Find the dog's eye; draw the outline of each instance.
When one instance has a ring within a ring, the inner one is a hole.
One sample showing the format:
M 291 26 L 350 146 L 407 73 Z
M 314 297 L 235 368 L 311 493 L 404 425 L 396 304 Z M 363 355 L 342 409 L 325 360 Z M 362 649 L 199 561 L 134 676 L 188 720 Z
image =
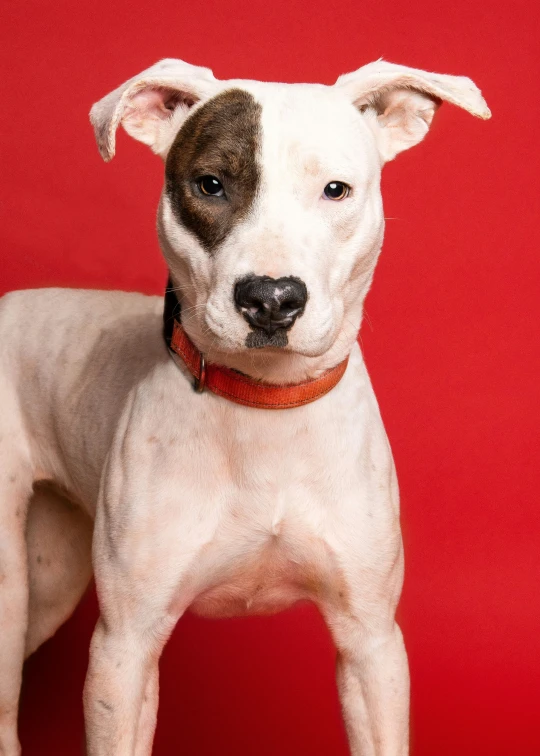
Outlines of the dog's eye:
M 331 200 L 338 201 L 345 199 L 349 195 L 351 187 L 343 182 L 334 181 L 327 184 L 324 190 L 324 197 Z
M 224 195 L 224 188 L 220 181 L 215 177 L 211 175 L 207 175 L 201 177 L 196 180 L 196 183 L 201 193 L 207 196 L 219 197 Z

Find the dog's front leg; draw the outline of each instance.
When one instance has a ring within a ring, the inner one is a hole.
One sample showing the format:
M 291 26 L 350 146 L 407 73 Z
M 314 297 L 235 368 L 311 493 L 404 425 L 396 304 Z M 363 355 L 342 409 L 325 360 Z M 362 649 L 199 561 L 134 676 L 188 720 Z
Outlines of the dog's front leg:
M 384 631 L 372 633 L 351 617 L 341 616 L 330 623 L 338 653 L 337 662 L 337 683 L 352 756 L 406 756 L 408 752 L 409 684 L 407 659 L 400 630 L 394 622 Z
M 89 665 L 84 695 L 87 748 L 87 756 L 149 756 L 151 752 L 158 704 L 158 664 L 162 649 L 186 605 L 182 582 L 198 548 L 198 542 L 185 536 L 190 529 L 189 514 L 183 519 L 177 500 L 171 498 L 172 485 L 166 482 L 164 491 L 155 491 L 149 504 L 138 491 L 152 489 L 147 480 L 126 485 L 119 499 L 106 493 L 101 497 L 96 520 L 94 551 L 95 578 L 101 613 L 91 644 Z M 117 480 L 111 487 L 117 493 Z
M 401 539 L 398 531 L 382 540 L 377 538 L 375 528 L 363 544 L 350 544 L 341 552 L 340 588 L 319 606 L 332 634 L 337 651 L 337 684 L 352 756 L 406 756 L 409 752 L 409 678 L 407 658 L 401 632 L 394 618 L 402 584 L 403 566 Z M 365 521 L 362 532 L 367 533 L 369 526 Z
M 156 663 L 149 675 L 144 694 L 138 726 L 136 741 L 135 756 L 148 756 L 152 751 L 152 747 L 157 721 L 157 715 L 159 699 L 159 668 Z
M 158 663 L 163 644 L 141 634 L 109 626 L 101 617 L 92 638 L 89 666 L 84 695 L 87 744 L 87 756 L 148 756 L 151 752 L 157 707 L 157 699 L 155 695 L 148 697 L 147 693 L 155 683 L 158 673 Z

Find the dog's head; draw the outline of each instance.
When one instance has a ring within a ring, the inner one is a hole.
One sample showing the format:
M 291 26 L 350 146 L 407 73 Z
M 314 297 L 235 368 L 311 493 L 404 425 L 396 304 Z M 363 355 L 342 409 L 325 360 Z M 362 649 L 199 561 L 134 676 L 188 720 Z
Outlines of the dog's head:
M 114 156 L 116 128 L 121 124 L 131 136 L 149 145 L 165 161 L 165 184 L 160 204 L 158 222 L 160 240 L 182 307 L 184 329 L 202 351 L 236 367 L 242 355 L 275 355 L 314 358 L 335 353 L 334 362 L 349 351 L 359 328 L 363 301 L 369 287 L 382 241 L 384 221 L 379 187 L 382 164 L 423 139 L 441 102 L 446 100 L 484 119 L 491 113 L 476 86 L 467 78 L 433 74 L 379 61 L 339 78 L 334 86 L 303 84 L 290 85 L 239 80 L 217 81 L 210 70 L 175 60 L 164 60 L 126 83 L 92 107 L 91 115 L 100 151 L 106 161 Z

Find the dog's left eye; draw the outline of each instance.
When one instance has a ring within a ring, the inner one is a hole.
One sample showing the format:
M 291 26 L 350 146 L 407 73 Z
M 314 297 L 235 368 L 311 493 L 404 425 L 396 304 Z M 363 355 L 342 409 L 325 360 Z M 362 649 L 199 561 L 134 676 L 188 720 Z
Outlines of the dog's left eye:
M 201 193 L 207 196 L 219 197 L 224 195 L 224 188 L 220 181 L 215 176 L 209 175 L 200 177 L 195 181 Z
M 327 184 L 324 190 L 324 197 L 331 200 L 338 201 L 345 199 L 350 193 L 351 187 L 343 182 L 334 181 Z

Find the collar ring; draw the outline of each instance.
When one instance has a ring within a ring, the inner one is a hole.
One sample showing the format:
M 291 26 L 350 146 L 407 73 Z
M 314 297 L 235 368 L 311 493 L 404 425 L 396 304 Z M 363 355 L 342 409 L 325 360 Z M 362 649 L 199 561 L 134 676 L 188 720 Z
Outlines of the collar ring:
M 199 373 L 199 377 L 195 377 L 193 385 L 194 389 L 197 393 L 203 393 L 205 389 L 206 383 L 206 361 L 203 353 L 201 351 L 200 356 Z

